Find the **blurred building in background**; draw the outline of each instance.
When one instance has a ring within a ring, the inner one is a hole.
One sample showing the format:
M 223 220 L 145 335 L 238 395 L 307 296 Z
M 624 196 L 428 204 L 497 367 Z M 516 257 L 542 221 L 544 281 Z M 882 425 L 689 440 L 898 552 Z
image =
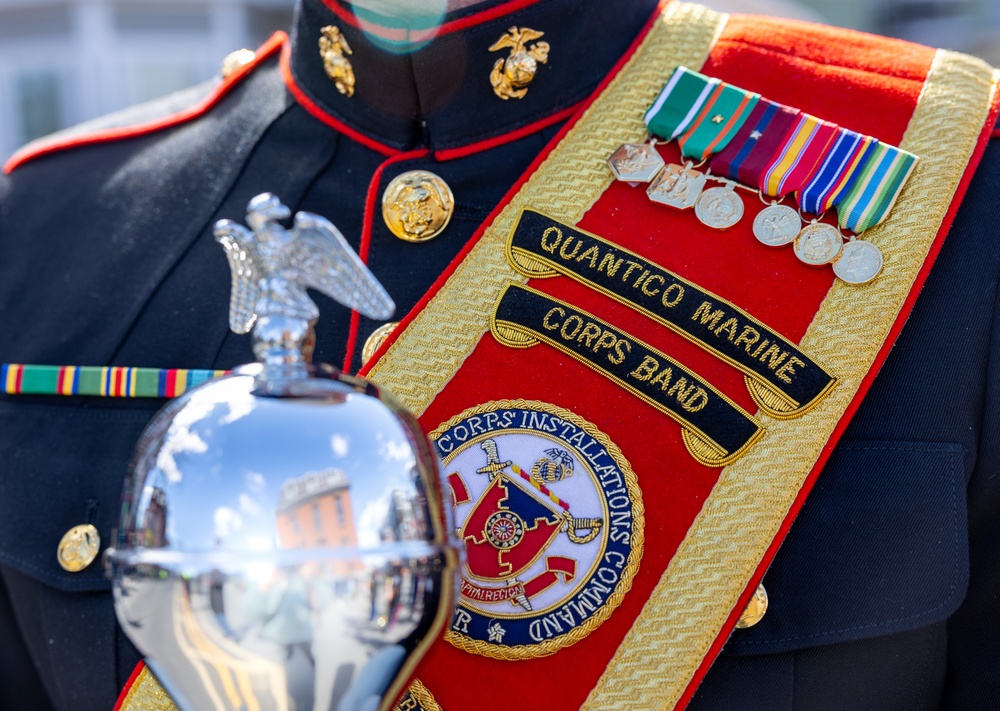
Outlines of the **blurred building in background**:
M 0 0 L 0 161 L 25 142 L 64 127 L 203 81 L 218 73 L 223 57 L 235 49 L 256 47 L 275 30 L 290 27 L 292 0 Z M 727 12 L 754 12 L 828 23 L 970 52 L 1000 65 L 1000 0 L 703 0 L 708 5 Z
M 70 125 L 195 84 L 217 74 L 224 56 L 235 49 L 256 47 L 276 29 L 287 29 L 291 22 L 291 0 L 0 0 L 0 159 L 8 157 L 21 143 Z

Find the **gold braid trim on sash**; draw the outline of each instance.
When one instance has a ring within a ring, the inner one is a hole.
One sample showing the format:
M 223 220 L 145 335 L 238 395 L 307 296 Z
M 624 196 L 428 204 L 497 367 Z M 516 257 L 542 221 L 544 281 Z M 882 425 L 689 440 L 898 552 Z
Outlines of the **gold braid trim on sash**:
M 393 707 L 393 711 L 443 711 L 428 689 L 417 679 L 413 679 L 407 689 L 402 702 L 398 703 Z
M 120 707 L 120 711 L 178 711 L 177 707 L 148 667 L 144 667 L 129 689 Z
M 815 409 L 796 420 L 781 421 L 759 414 L 770 435 L 738 462 L 724 469 L 716 486 L 647 603 L 586 702 L 583 709 L 674 709 L 763 557 L 830 436 L 853 399 L 896 320 L 940 228 L 988 116 L 1000 74 L 980 60 L 950 51 L 938 51 L 900 147 L 919 156 L 917 167 L 887 220 L 863 236 L 881 248 L 885 268 L 876 281 L 859 288 L 836 280 L 799 345 L 823 363 L 836 364 L 840 384 Z
M 419 417 L 488 331 L 494 299 L 508 283 L 524 284 L 527 280 L 507 264 L 504 245 L 522 207 L 544 205 L 549 216 L 575 226 L 613 180 L 605 160 L 622 142 L 643 142 L 648 134 L 642 117 L 663 86 L 664 74 L 680 64 L 693 69 L 702 67 L 727 17 L 695 4 L 672 2 L 630 60 L 507 205 L 449 279 L 367 375 L 399 399 Z

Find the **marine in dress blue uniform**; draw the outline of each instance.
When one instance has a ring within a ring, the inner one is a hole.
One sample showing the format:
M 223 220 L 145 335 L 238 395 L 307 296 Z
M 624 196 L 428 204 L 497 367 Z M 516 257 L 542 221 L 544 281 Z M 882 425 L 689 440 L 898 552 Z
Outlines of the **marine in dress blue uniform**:
M 227 332 L 228 266 L 210 232 L 216 219 L 240 216 L 251 196 L 273 190 L 293 209 L 319 213 L 334 221 L 357 249 L 369 230 L 368 264 L 404 313 L 414 306 L 573 110 L 605 77 L 655 10 L 653 1 L 586 5 L 566 0 L 478 5 L 443 17 L 445 32 L 431 42 L 423 26 L 357 12 L 377 29 L 374 36 L 343 20 L 347 6 L 300 0 L 284 69 L 276 51 L 261 60 L 207 110 L 189 120 L 123 138 L 39 154 L 0 180 L 0 362 L 125 365 L 225 369 L 252 359 L 248 339 Z M 1000 703 L 995 663 L 1000 656 L 1000 636 L 993 607 L 1000 594 L 1000 289 L 1000 250 L 992 236 L 991 200 L 1000 181 L 1000 154 L 990 145 L 909 321 L 764 580 L 771 606 L 759 625 L 735 632 L 691 703 L 692 709 L 973 709 Z M 77 573 L 62 570 L 54 555 L 61 536 L 76 524 L 92 523 L 107 546 L 117 521 L 122 482 L 133 445 L 160 401 L 42 396 L 2 396 L 0 406 L 0 703 L 5 708 L 109 709 L 140 658 L 115 622 L 108 583 L 98 562 Z M 393 179 L 409 170 L 430 170 L 444 179 L 454 195 L 454 215 L 438 237 L 418 244 L 396 238 L 380 215 L 379 200 Z M 498 55 L 487 50 L 514 25 L 539 29 L 553 50 L 522 97 L 501 97 L 489 79 Z M 325 307 L 315 358 L 358 367 L 365 338 L 383 324 L 360 319 L 353 334 L 348 313 Z M 193 104 L 214 90 L 203 88 L 113 119 L 115 125 L 142 125 Z M 331 78 L 317 43 L 331 24 L 343 35 L 353 80 Z

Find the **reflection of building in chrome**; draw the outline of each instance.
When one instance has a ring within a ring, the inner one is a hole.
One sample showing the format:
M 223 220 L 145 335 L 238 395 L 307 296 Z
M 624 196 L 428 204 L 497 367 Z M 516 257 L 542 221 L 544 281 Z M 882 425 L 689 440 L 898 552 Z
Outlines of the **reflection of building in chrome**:
M 395 489 L 392 493 L 389 512 L 386 524 L 381 533 L 382 540 L 386 542 L 397 541 L 418 540 L 422 532 L 422 522 L 418 522 L 418 514 L 415 504 L 419 503 L 407 497 L 403 490 Z
M 324 547 L 347 548 L 357 546 L 357 538 L 349 488 L 350 484 L 345 474 L 340 469 L 331 468 L 311 473 L 289 480 L 282 485 L 280 503 L 277 515 L 278 533 L 283 549 Z
M 149 548 L 156 548 L 168 546 L 166 533 L 167 511 L 167 503 L 166 492 L 159 487 L 153 489 L 149 505 L 146 512 L 147 521 L 145 526 L 146 536 L 145 546 Z

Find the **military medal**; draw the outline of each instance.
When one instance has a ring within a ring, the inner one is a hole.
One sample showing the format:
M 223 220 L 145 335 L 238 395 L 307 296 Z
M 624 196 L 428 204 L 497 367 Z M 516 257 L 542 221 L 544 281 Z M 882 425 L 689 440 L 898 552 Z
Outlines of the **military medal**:
M 828 224 L 815 221 L 802 229 L 794 241 L 794 251 L 797 258 L 804 263 L 813 266 L 822 266 L 831 262 L 840 254 L 843 244 L 843 236 L 838 229 Z
M 837 277 L 847 283 L 857 285 L 867 283 L 876 277 L 882 271 L 883 261 L 881 252 L 873 243 L 855 239 L 844 244 L 841 254 L 833 264 L 833 270 Z
M 704 191 L 699 195 L 695 204 L 695 213 L 700 222 L 708 227 L 718 230 L 726 230 L 737 224 L 744 214 L 744 205 L 742 199 L 735 191 L 735 184 L 727 180 L 725 186 L 713 187 Z
M 859 161 L 854 170 L 854 179 L 841 194 L 843 199 L 836 200 L 840 225 L 844 228 L 859 234 L 883 221 L 890 211 L 916 164 L 917 157 L 907 151 L 872 140 L 865 150 L 864 161 Z M 883 266 L 883 258 L 877 246 L 865 240 L 852 239 L 844 247 L 841 255 L 834 264 L 834 271 L 838 278 L 850 284 L 864 284 L 878 276 Z
M 652 201 L 682 210 L 694 207 L 707 179 L 706 175 L 692 168 L 693 163 L 687 162 L 684 166 L 673 164 L 667 165 L 656 177 L 647 189 L 647 195 Z
M 683 67 L 678 67 L 643 117 L 653 141 L 642 144 L 623 144 L 609 157 L 608 164 L 616 180 L 635 184 L 646 181 L 649 200 L 678 209 L 693 209 L 699 222 L 714 230 L 727 230 L 738 223 L 746 209 L 734 187 L 748 187 L 773 200 L 754 217 L 753 234 L 759 242 L 772 248 L 792 244 L 797 259 L 810 266 L 834 265 L 835 276 L 850 284 L 863 284 L 875 278 L 882 270 L 882 256 L 876 245 L 853 237 L 845 244 L 842 231 L 820 220 L 827 211 L 836 207 L 841 228 L 857 235 L 885 219 L 915 165 L 916 156 L 866 136 Z M 677 140 L 685 164 L 665 164 L 655 146 L 656 139 Z M 780 203 L 790 193 L 797 195 L 799 209 Z M 803 229 L 801 211 L 819 216 Z M 708 173 L 702 173 L 694 167 L 711 159 Z M 706 189 L 705 182 L 711 179 L 724 184 Z
M 702 193 L 707 176 L 693 169 L 693 160 L 703 161 L 729 144 L 752 112 L 760 96 L 681 67 L 676 70 L 647 113 L 645 119 L 651 134 L 667 140 L 677 138 L 683 157 L 691 160 L 683 166 L 669 164 L 654 180 L 646 192 L 652 201 L 679 209 L 687 209 L 697 205 L 696 214 L 703 223 L 716 229 L 726 229 L 737 223 L 744 211 L 742 201 L 731 188 L 712 188 Z
M 778 247 L 786 245 L 794 241 L 801 228 L 801 219 L 797 211 L 793 208 L 773 202 L 759 212 L 753 223 L 753 232 L 758 241 L 767 246 Z
M 645 143 L 643 144 L 623 144 L 608 158 L 608 164 L 615 176 L 616 180 L 634 184 L 651 182 L 665 166 L 665 162 L 656 149 L 654 144 Z

